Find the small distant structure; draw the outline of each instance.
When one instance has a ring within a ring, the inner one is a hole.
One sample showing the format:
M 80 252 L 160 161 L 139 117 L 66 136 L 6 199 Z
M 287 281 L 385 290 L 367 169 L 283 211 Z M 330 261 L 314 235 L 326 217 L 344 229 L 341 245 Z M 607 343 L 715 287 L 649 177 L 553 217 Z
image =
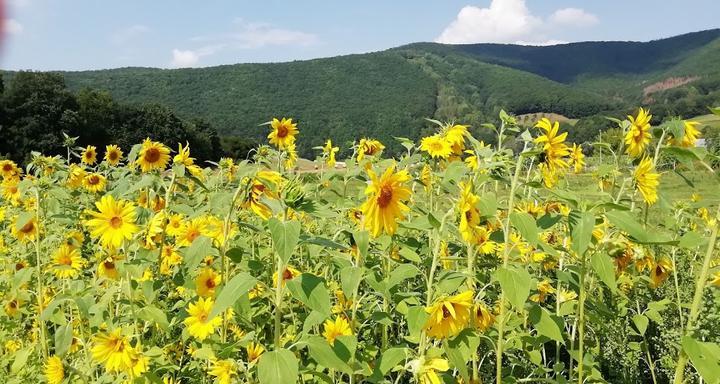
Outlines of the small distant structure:
M 706 148 L 707 146 L 706 139 L 704 138 L 698 138 L 695 143 L 695 146 L 699 148 Z

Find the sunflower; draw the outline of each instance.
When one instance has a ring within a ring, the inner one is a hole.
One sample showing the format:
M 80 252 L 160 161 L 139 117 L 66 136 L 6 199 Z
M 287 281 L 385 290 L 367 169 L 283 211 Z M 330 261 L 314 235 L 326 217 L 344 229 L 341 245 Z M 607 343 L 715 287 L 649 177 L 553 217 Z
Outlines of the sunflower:
M 237 369 L 236 365 L 234 361 L 230 359 L 224 360 L 217 360 L 213 361 L 212 365 L 208 373 L 216 378 L 216 383 L 221 384 L 229 384 L 233 381 L 233 377 L 237 375 Z
M 440 339 L 457 335 L 468 325 L 471 315 L 473 295 L 473 291 L 466 291 L 454 296 L 440 299 L 431 306 L 426 308 L 426 312 L 430 315 L 424 327 L 428 336 Z
M 88 145 L 83 151 L 81 155 L 81 162 L 88 165 L 92 165 L 96 163 L 97 159 L 97 150 L 96 146 Z
M 463 239 L 464 240 L 469 243 L 473 243 L 475 239 L 475 232 L 480 222 L 480 214 L 477 205 L 479 201 L 479 197 L 472 192 L 472 183 L 461 183 L 461 195 L 458 205 L 460 216 L 459 230 Z
M 336 162 L 335 156 L 339 149 L 338 147 L 333 147 L 332 144 L 332 140 L 328 139 L 322 149 L 323 153 L 326 157 L 326 164 L 331 168 L 335 166 Z
M 701 136 L 701 134 L 697 127 L 701 124 L 699 122 L 691 121 L 683 121 L 684 129 L 684 134 L 681 139 L 673 138 L 670 141 L 671 144 L 676 146 L 690 148 L 695 147 L 697 139 Z
M 91 348 L 92 358 L 99 363 L 104 364 L 107 370 L 112 372 L 117 371 L 124 371 L 128 369 L 132 366 L 132 359 L 134 351 L 127 338 L 123 333 L 121 329 L 118 328 L 110 332 L 97 335 L 92 338 L 93 347 Z
M 20 173 L 21 175 L 21 170 L 14 161 L 10 160 L 0 160 L 0 174 L 4 180 L 19 179 Z
M 205 235 L 213 239 L 216 245 L 220 248 L 221 245 L 225 243 L 226 239 L 225 228 L 225 223 L 219 218 L 210 214 L 205 217 Z M 228 225 L 227 237 L 230 238 L 234 237 L 237 233 L 239 229 L 236 223 L 232 222 Z
M 39 230 L 38 224 L 35 216 L 34 215 L 24 220 L 24 222 L 18 222 L 19 218 L 17 216 L 11 225 L 11 231 L 12 235 L 22 242 L 27 242 L 34 241 L 38 238 Z
M 359 142 L 357 149 L 357 161 L 362 161 L 365 156 L 372 156 L 379 155 L 383 151 L 385 147 L 380 141 L 372 139 L 362 138 Z
M 297 124 L 292 122 L 292 118 L 288 119 L 284 117 L 280 120 L 273 118 L 270 124 L 272 130 L 268 136 L 269 142 L 280 149 L 285 149 L 295 142 L 298 133 Z
M 284 287 L 286 281 L 291 280 L 300 275 L 301 273 L 300 271 L 291 266 L 286 266 L 286 267 L 282 274 L 282 283 Z M 277 273 L 273 274 L 273 286 L 277 287 L 278 280 Z
M 627 153 L 634 158 L 641 157 L 650 141 L 651 136 L 650 129 L 651 129 L 650 122 L 652 116 L 644 108 L 639 108 L 636 118 L 631 115 L 627 116 L 630 121 L 631 125 L 625 136 L 626 153 Z
M 253 363 L 257 361 L 262 354 L 263 354 L 265 350 L 264 346 L 258 343 L 252 342 L 246 346 L 246 350 L 248 357 L 248 361 L 249 363 Z
M 651 284 L 651 288 L 657 288 L 668 278 L 670 274 L 673 270 L 672 263 L 668 258 L 663 258 L 655 264 L 651 270 L 650 274 Z
M 80 271 L 84 267 L 85 262 L 82 258 L 79 250 L 63 243 L 55 252 L 52 257 L 53 264 L 52 269 L 53 274 L 58 278 L 73 278 L 78 276 Z
M 197 277 L 195 281 L 197 294 L 202 297 L 210 297 L 214 296 L 216 288 L 221 282 L 221 277 L 214 269 L 210 268 L 204 268 L 201 272 Z
M 453 153 L 451 144 L 447 139 L 438 134 L 437 134 L 432 136 L 426 137 L 421 140 L 420 149 L 426 152 L 433 158 L 437 158 L 446 159 Z
M 531 296 L 530 300 L 537 303 L 543 303 L 546 299 L 549 294 L 553 294 L 555 291 L 554 287 L 551 284 L 549 280 L 545 279 L 537 283 L 537 289 L 538 293 Z
M 259 171 L 254 178 L 249 179 L 250 187 L 248 192 L 242 204 L 242 208 L 248 208 L 258 216 L 265 220 L 269 219 L 273 213 L 272 209 L 262 201 L 264 198 L 278 200 L 278 195 L 272 188 L 278 188 L 283 179 L 279 173 L 272 171 Z
M 174 164 L 182 164 L 189 171 L 191 175 L 200 179 L 204 178 L 201 168 L 194 163 L 195 159 L 190 156 L 190 152 L 189 143 L 186 142 L 185 148 L 182 144 L 178 144 L 178 154 L 174 156 L 173 161 Z
M 353 334 L 349 324 L 347 320 L 344 316 L 339 316 L 334 320 L 326 320 L 323 326 L 323 335 L 330 344 L 334 344 L 335 339 L 339 336 L 345 336 Z
M 295 167 L 298 157 L 296 149 L 296 145 L 294 142 L 287 145 L 286 150 L 285 157 L 283 163 L 284 169 L 292 169 Z
M 18 315 L 22 302 L 18 299 L 11 299 L 4 304 L 4 310 L 6 314 L 10 317 L 14 317 Z
M 108 257 L 101 261 L 98 267 L 98 276 L 101 277 L 112 280 L 117 280 L 119 277 L 119 272 L 117 268 L 116 258 L 112 257 Z
M 203 340 L 215 332 L 215 328 L 219 326 L 222 322 L 222 317 L 216 316 L 211 319 L 208 318 L 214 303 L 213 298 L 199 298 L 196 303 L 189 303 L 187 311 L 189 315 L 183 322 L 188 329 L 189 334 L 201 341 Z
M 86 175 L 83 179 L 82 183 L 85 189 L 89 191 L 95 193 L 104 191 L 106 187 L 106 179 L 103 175 L 96 173 L 91 173 Z
M 106 160 L 109 165 L 115 166 L 119 164 L 122 159 L 123 153 L 121 149 L 116 145 L 107 145 L 106 147 L 104 159 Z
M 50 356 L 47 360 L 44 366 L 45 377 L 48 383 L 49 384 L 61 384 L 65 377 L 64 367 L 62 361 L 59 357 L 55 356 Z
M 714 286 L 716 287 L 720 287 L 720 271 L 716 271 L 712 276 L 710 281 L 709 283 Z
M 138 228 L 135 224 L 136 217 L 135 206 L 130 202 L 123 200 L 116 200 L 111 194 L 106 194 L 95 204 L 99 212 L 88 212 L 93 218 L 86 221 L 86 225 L 89 227 L 91 236 L 97 239 L 99 238 L 102 245 L 107 248 L 114 248 L 119 247 L 124 239 L 131 239 L 134 233 L 138 232 Z
M 585 165 L 585 156 L 582 150 L 582 146 L 575 144 L 571 147 L 569 156 L 570 158 L 569 165 L 573 166 L 575 173 L 580 173 Z
M 403 202 L 409 200 L 412 191 L 404 184 L 412 178 L 406 170 L 395 172 L 395 166 L 391 165 L 379 179 L 372 170 L 368 172 L 372 183 L 366 188 L 365 192 L 367 199 L 361 207 L 364 218 L 364 226 L 368 229 L 375 238 L 384 232 L 392 236 L 398 228 L 397 220 L 403 220 L 405 216 L 404 212 L 409 211 L 411 209 Z
M 185 224 L 184 221 L 184 216 L 180 214 L 173 214 L 168 218 L 168 222 L 166 226 L 166 233 L 168 236 L 175 237 L 182 233 Z
M 559 124 L 557 121 L 553 123 L 547 118 L 543 118 L 534 126 L 544 131 L 544 133 L 535 139 L 536 143 L 542 145 L 542 151 L 540 164 L 540 168 L 545 185 L 550 189 L 555 183 L 559 172 L 568 167 L 568 163 L 564 158 L 570 155 L 570 148 L 564 143 L 568 132 L 559 133 Z
M 442 384 L 444 381 L 439 377 L 437 372 L 444 372 L 450 369 L 448 361 L 444 359 L 440 358 L 435 358 L 427 360 L 423 358 L 418 373 L 419 380 L 419 384 Z
M 481 303 L 477 303 L 474 307 L 474 325 L 479 331 L 483 332 L 491 327 L 495 320 L 495 316 L 485 304 Z
M 164 170 L 170 159 L 170 149 L 161 143 L 152 141 L 148 138 L 146 138 L 141 147 L 136 163 L 141 168 L 142 172 L 149 172 L 155 170 Z
M 189 246 L 200 236 L 206 234 L 206 221 L 204 217 L 198 217 L 186 222 L 179 231 L 176 237 L 176 245 L 180 247 L 184 247 Z
M 458 155 L 462 153 L 465 148 L 465 137 L 469 135 L 468 126 L 464 125 L 454 124 L 446 128 L 443 133 L 446 141 L 450 144 L 453 154 Z
M 646 156 L 639 163 L 634 172 L 634 178 L 636 187 L 643 197 L 645 202 L 651 205 L 657 201 L 657 188 L 659 184 L 659 174 L 654 172 L 654 166 L 652 160 Z

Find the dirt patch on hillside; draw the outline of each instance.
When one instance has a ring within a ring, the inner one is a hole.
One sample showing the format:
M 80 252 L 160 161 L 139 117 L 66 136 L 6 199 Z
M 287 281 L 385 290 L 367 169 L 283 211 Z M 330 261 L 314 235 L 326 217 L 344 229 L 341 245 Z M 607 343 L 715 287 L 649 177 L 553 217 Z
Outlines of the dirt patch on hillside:
M 643 89 L 643 96 L 647 99 L 650 94 L 670 89 L 681 86 L 696 80 L 700 78 L 699 76 L 687 76 L 683 77 L 671 77 L 659 82 L 654 83 L 647 86 Z

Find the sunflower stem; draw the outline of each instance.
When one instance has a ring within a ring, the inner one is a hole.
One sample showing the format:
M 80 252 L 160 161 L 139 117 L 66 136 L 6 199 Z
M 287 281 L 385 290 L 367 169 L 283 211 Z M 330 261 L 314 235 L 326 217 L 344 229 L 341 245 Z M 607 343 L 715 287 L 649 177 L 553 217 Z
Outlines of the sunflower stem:
M 714 250 L 720 224 L 720 205 L 715 215 L 717 220 L 712 230 L 702 268 L 697 280 L 693 300 L 691 306 L 689 315 L 683 333 L 683 337 L 688 336 L 692 333 L 696 321 L 700 313 L 702 301 L 703 292 L 706 286 L 709 272 L 712 262 Z M 688 356 L 680 346 L 673 384 L 682 384 L 684 380 L 684 376 L 685 368 L 688 362 Z
M 578 304 L 579 308 L 578 323 L 578 380 L 578 384 L 583 384 L 584 364 L 584 342 L 585 320 L 585 307 L 586 291 L 585 287 L 586 269 L 586 255 L 584 252 L 581 256 L 579 283 L 579 291 Z
M 47 359 L 49 352 L 46 334 L 46 328 L 44 319 L 42 318 L 43 302 L 43 293 L 44 295 L 42 272 L 42 265 L 40 251 L 40 196 L 39 189 L 35 187 L 35 220 L 37 228 L 37 234 L 34 242 L 36 257 L 37 279 L 38 287 L 36 295 L 38 308 L 37 311 L 37 318 L 39 325 L 39 329 L 42 355 L 44 359 Z
M 515 170 L 509 193 L 507 217 L 505 221 L 504 232 L 504 238 L 503 267 L 507 267 L 509 259 L 510 249 L 510 214 L 513 210 L 516 190 L 523 161 L 523 156 L 519 155 L 516 163 Z M 502 384 L 502 366 L 504 337 L 505 315 L 505 305 L 506 298 L 504 292 L 501 292 L 499 301 L 498 328 L 498 333 L 496 357 L 496 384 Z M 523 153 L 527 147 L 527 143 L 524 144 Z

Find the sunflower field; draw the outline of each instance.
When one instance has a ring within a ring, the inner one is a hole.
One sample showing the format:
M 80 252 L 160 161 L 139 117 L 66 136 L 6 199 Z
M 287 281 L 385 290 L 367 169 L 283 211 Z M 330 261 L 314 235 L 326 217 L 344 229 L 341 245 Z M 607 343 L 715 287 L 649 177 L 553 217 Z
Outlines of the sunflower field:
M 417 143 L 398 137 L 407 152 L 393 159 L 383 158 L 384 143 L 366 137 L 355 142 L 352 156 L 340 164 L 331 139 L 320 148 L 312 169 L 297 168 L 296 138 L 303 136 L 302 125 L 284 118 L 265 123 L 269 143 L 256 149 L 249 160 L 222 159 L 205 167 L 195 163 L 189 145 L 177 144 L 177 150 L 149 138 L 131 148 L 76 148 L 68 137 L 66 157 L 34 153 L 25 166 L 1 159 L 0 246 L 0 369 L 5 383 L 374 383 L 720 383 L 720 260 L 717 243 L 720 195 L 714 156 L 695 144 L 700 135 L 696 122 L 676 119 L 651 127 L 649 111 L 641 109 L 625 120 L 613 120 L 622 136 L 616 144 L 593 143 L 593 156 L 585 156 L 589 149 L 567 142 L 557 123 L 544 118 L 529 130 L 520 129 L 513 116 L 501 111 L 499 125 L 469 126 L 430 120 L 437 132 Z M 473 132 L 492 129 L 497 141 L 491 145 L 475 140 Z M 700 194 L 698 180 L 710 186 Z M 683 182 L 664 188 L 669 179 Z

